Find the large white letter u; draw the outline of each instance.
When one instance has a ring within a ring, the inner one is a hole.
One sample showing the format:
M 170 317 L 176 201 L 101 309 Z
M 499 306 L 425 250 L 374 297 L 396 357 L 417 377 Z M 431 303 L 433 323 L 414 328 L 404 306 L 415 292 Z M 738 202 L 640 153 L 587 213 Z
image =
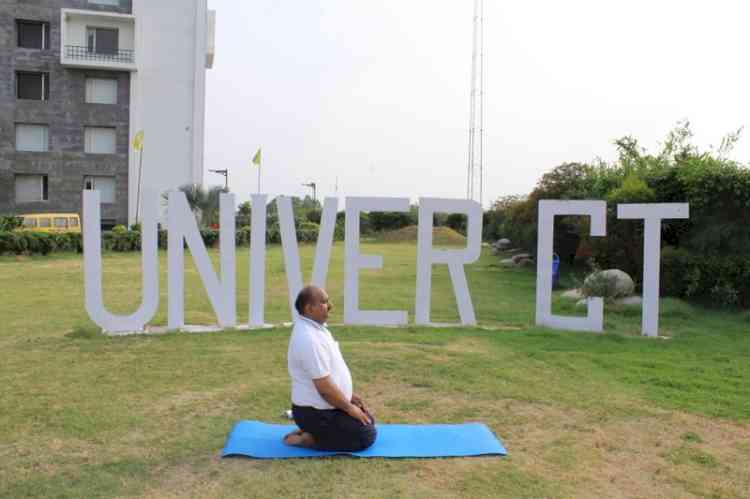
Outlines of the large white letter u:
M 156 218 L 158 207 L 158 194 L 151 191 L 144 192 L 144 218 L 141 232 L 142 242 L 142 278 L 143 296 L 141 305 L 136 312 L 128 316 L 113 315 L 106 310 L 103 301 L 102 278 L 100 194 L 97 190 L 83 190 L 83 226 L 85 293 L 85 307 L 92 321 L 105 330 L 111 332 L 119 332 L 140 331 L 153 317 L 158 310 L 159 302 L 158 257 L 157 253 L 158 241 Z

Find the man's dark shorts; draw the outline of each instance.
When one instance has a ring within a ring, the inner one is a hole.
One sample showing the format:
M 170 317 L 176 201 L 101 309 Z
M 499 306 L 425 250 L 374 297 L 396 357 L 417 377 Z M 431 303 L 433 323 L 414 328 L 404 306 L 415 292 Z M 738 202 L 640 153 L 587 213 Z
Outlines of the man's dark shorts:
M 323 410 L 310 407 L 292 405 L 292 412 L 295 422 L 301 430 L 310 434 L 315 438 L 315 449 L 326 451 L 345 451 L 350 452 L 363 450 L 371 446 L 375 441 L 377 434 L 373 417 L 373 424 L 366 425 L 338 409 Z

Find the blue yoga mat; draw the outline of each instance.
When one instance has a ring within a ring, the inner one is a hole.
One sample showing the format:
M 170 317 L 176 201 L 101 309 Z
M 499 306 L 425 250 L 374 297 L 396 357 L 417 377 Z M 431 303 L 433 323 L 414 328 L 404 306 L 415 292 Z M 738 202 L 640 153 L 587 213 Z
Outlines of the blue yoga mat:
M 506 449 L 485 424 L 476 423 L 449 425 L 444 424 L 428 425 L 376 424 L 378 435 L 375 443 L 367 450 L 356 452 L 327 452 L 288 446 L 282 443 L 283 436 L 296 429 L 294 425 L 269 424 L 255 421 L 240 421 L 235 426 L 228 437 L 221 457 L 234 456 L 244 456 L 262 459 L 270 459 L 318 457 L 344 454 L 359 457 L 411 458 L 480 456 L 485 455 L 507 455 Z

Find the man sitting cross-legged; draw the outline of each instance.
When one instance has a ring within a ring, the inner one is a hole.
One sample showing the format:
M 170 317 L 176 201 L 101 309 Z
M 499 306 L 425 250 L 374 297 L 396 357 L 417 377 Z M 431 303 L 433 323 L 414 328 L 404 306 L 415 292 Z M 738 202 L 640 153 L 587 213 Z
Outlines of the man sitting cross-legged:
M 307 285 L 298 295 L 295 304 L 299 317 L 294 326 L 290 340 L 288 352 L 288 369 L 291 379 L 292 414 L 299 429 L 284 436 L 284 443 L 288 445 L 306 447 L 329 451 L 356 451 L 366 449 L 374 443 L 377 434 L 372 416 L 361 398 L 353 393 L 351 374 L 343 358 L 338 345 L 325 325 L 331 306 L 327 293 L 323 289 Z

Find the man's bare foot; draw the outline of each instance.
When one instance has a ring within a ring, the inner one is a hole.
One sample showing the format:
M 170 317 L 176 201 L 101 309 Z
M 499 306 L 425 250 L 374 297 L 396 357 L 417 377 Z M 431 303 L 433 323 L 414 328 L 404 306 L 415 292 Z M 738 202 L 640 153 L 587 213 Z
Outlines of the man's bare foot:
M 283 441 L 286 445 L 309 448 L 313 446 L 315 442 L 314 438 L 311 434 L 304 432 L 300 429 L 298 429 L 292 432 L 291 432 L 284 437 Z

